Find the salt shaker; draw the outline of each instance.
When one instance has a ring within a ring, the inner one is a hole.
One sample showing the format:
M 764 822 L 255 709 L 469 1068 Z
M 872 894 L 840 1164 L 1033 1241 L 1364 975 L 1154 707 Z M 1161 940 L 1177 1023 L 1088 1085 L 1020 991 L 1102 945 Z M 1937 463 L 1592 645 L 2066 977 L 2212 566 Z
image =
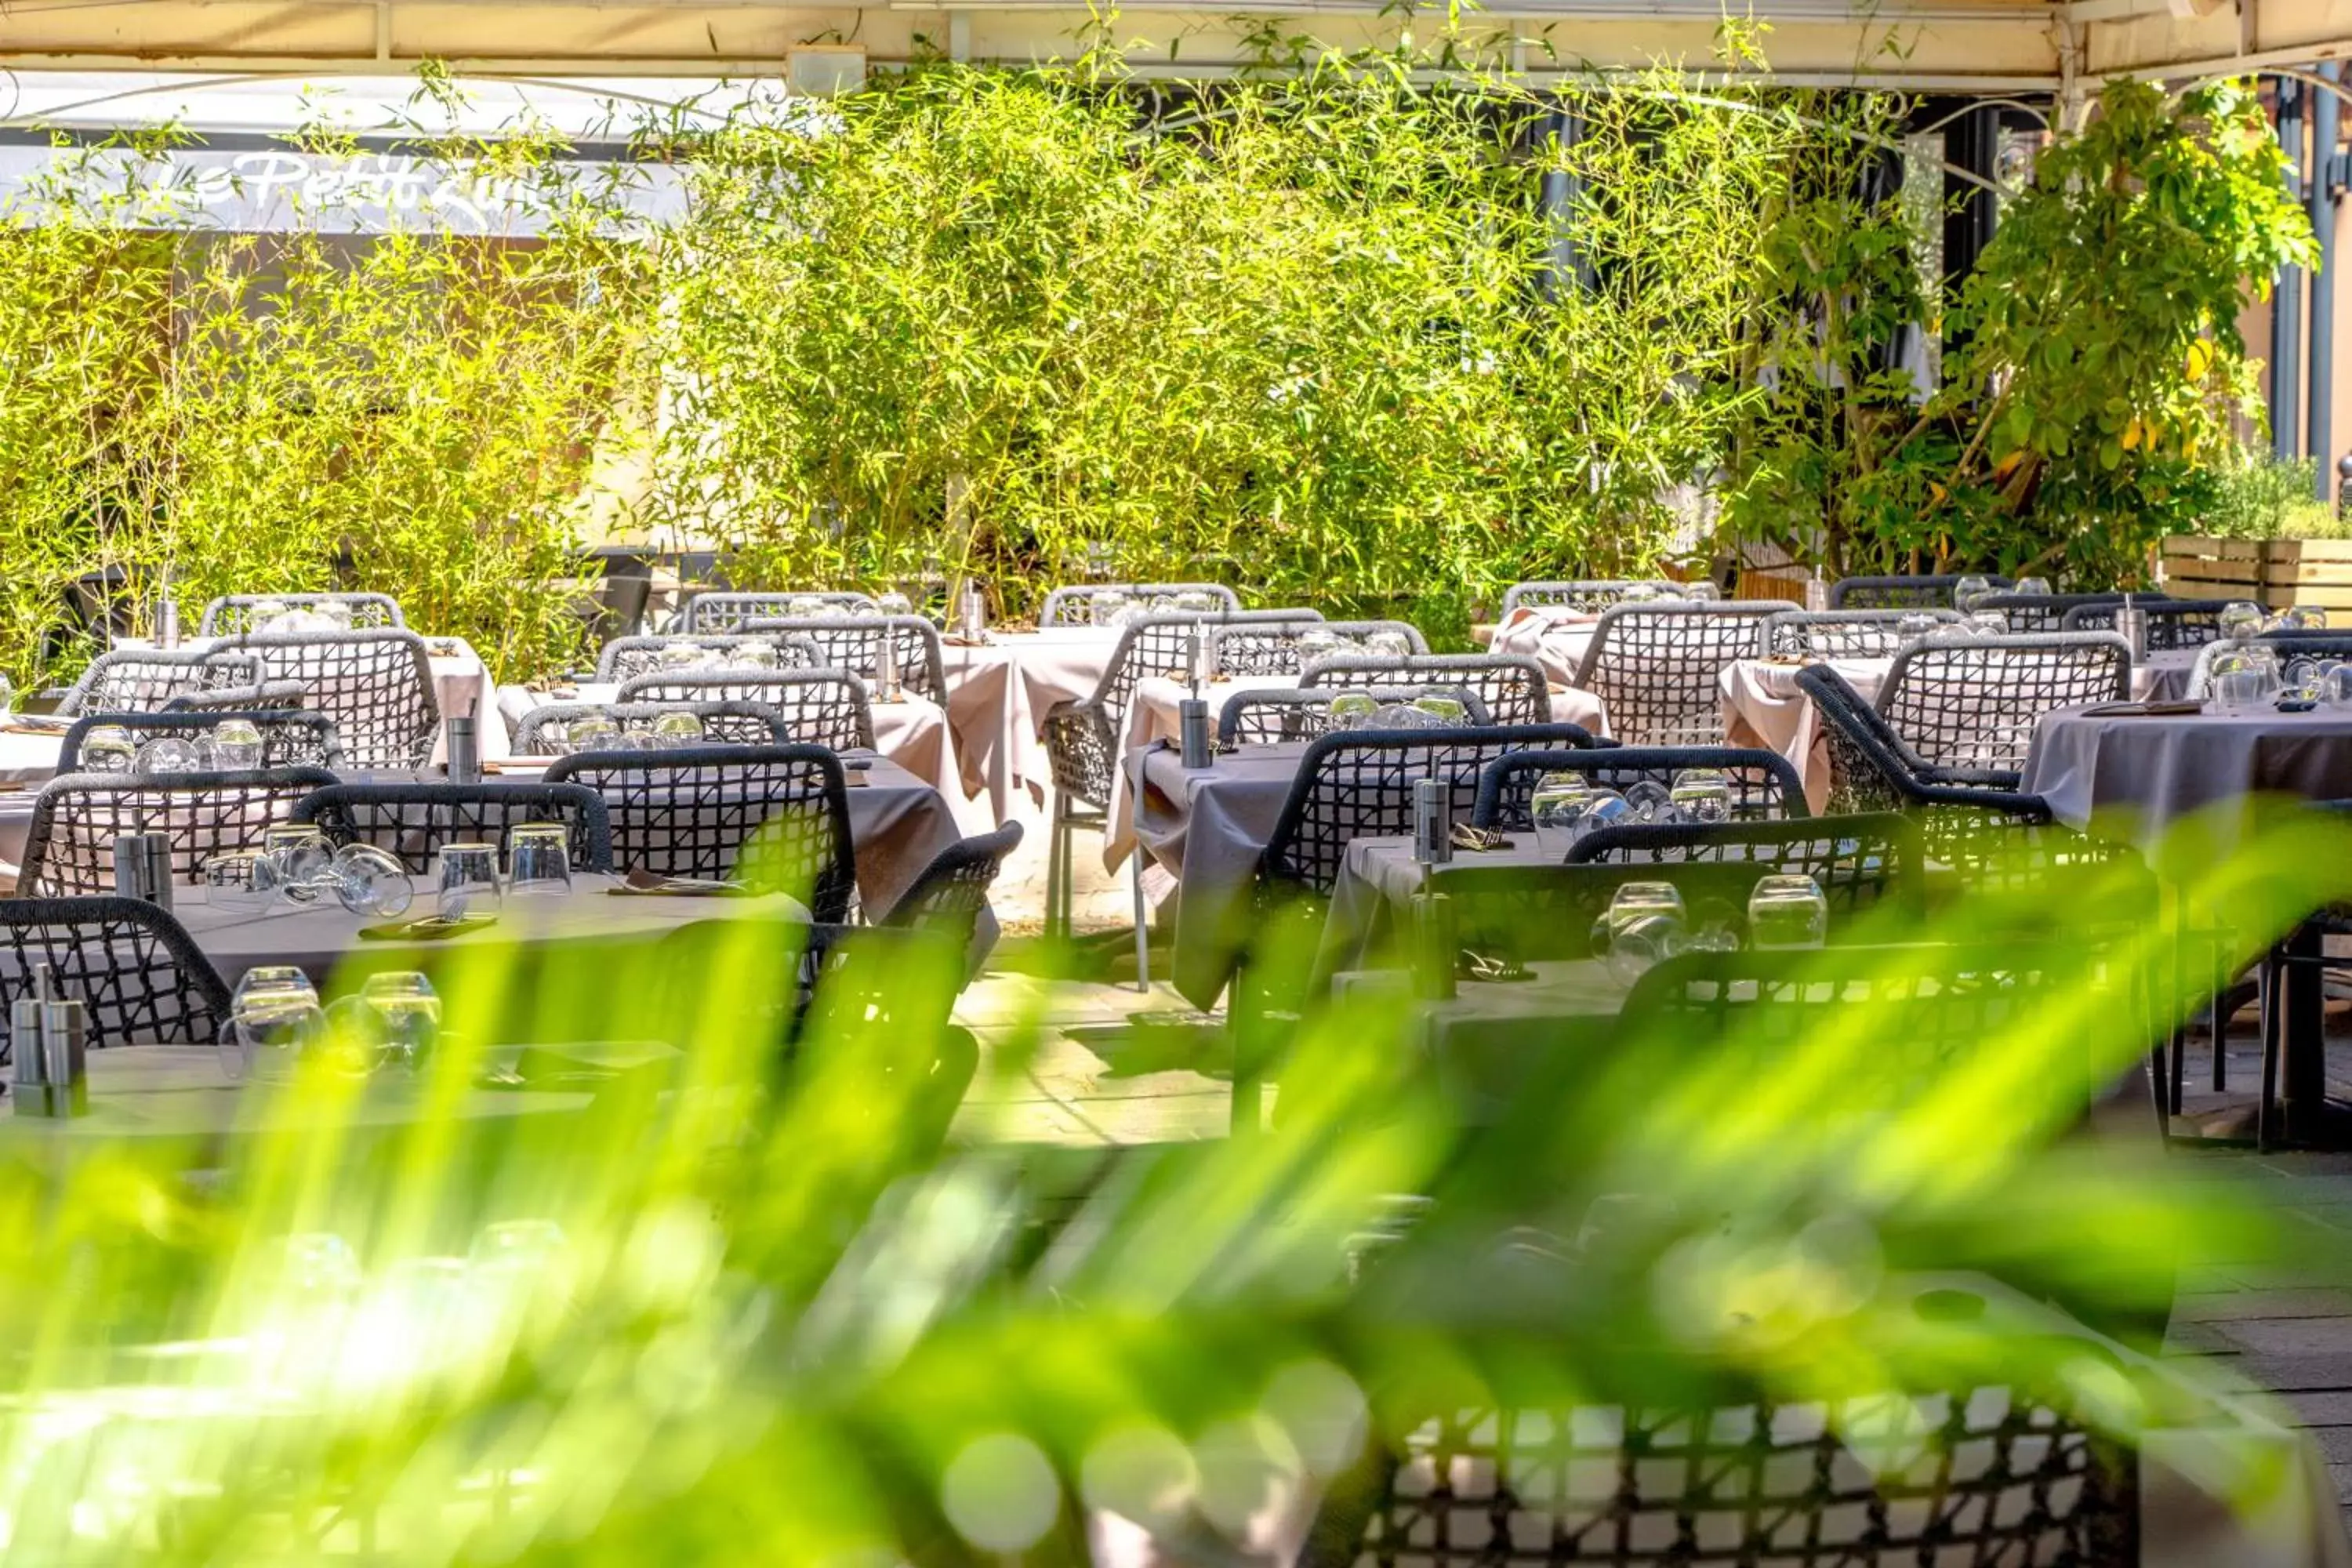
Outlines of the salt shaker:
M 34 992 L 15 1002 L 11 1008 L 12 1096 L 16 1115 L 44 1115 L 47 1113 L 46 1064 L 42 1037 L 42 1010 L 49 982 L 49 966 L 36 965 Z
M 41 1052 L 49 1116 L 81 1116 L 88 1113 L 87 1057 L 88 1009 L 81 1000 L 55 998 L 41 1002 Z

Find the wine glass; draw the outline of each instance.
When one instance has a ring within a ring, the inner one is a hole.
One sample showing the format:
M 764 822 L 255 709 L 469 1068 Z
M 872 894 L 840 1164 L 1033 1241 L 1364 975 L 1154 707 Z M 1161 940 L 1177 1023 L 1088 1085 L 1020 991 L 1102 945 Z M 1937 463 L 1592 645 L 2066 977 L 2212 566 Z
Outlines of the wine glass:
M 373 844 L 352 843 L 335 851 L 329 874 L 340 901 L 350 912 L 370 918 L 396 919 L 411 906 L 414 897 L 414 883 L 404 864 L 394 854 Z
M 1988 576 L 1978 574 L 1966 574 L 1958 577 L 1953 584 L 1953 594 L 1955 607 L 1966 611 L 1974 599 L 1991 592 L 1992 585 Z
M 2257 635 L 2263 627 L 2264 617 L 2261 607 L 2250 602 L 2238 601 L 2226 604 L 2218 616 L 2219 634 L 2222 638 L 2230 640 L 2244 640 Z
M 166 734 L 154 738 L 137 749 L 132 772 L 142 774 L 165 774 L 194 772 L 199 769 L 202 760 L 194 744 L 183 737 Z
M 1095 626 L 1107 627 L 1121 624 L 1121 618 L 1130 603 L 1130 596 L 1123 590 L 1113 588 L 1096 589 L 1088 595 L 1089 616 Z
M 481 916 L 495 916 L 502 906 L 496 846 L 488 843 L 457 842 L 445 845 L 437 851 L 436 879 L 438 917 L 446 921 Z
M 315 989 L 303 971 L 292 965 L 265 965 L 247 970 L 233 994 L 231 1013 L 234 1056 L 225 1045 L 221 1059 L 229 1078 L 283 1078 L 304 1053 L 317 1047 L 324 1031 L 324 1016 Z
M 1350 731 L 1367 727 L 1381 707 L 1370 693 L 1359 690 L 1345 690 L 1332 697 L 1326 710 L 1328 729 L 1335 731 Z
M 231 850 L 211 857 L 200 869 L 200 880 L 206 890 L 206 902 L 213 907 L 243 913 L 259 913 L 267 910 L 274 900 L 275 885 L 264 869 L 268 861 L 263 854 L 248 850 Z
M 2039 576 L 2026 576 L 2019 579 L 2011 591 L 2020 595 L 2051 595 L 2053 590 L 2051 583 L 2047 578 Z
M 1896 623 L 1897 635 L 1905 642 L 1915 642 L 1935 634 L 1944 623 L 1936 616 L 1924 612 L 1914 611 L 1902 614 Z
M 620 728 L 608 714 L 595 713 L 574 720 L 565 729 L 565 743 L 574 753 L 614 750 L 619 744 Z
M 96 725 L 85 735 L 79 748 L 77 764 L 79 771 L 95 773 L 126 773 L 131 771 L 137 752 L 128 730 L 121 725 Z
M 1630 785 L 1623 793 L 1623 798 L 1632 809 L 1633 821 L 1643 826 L 1675 821 L 1671 794 L 1667 787 L 1649 779 L 1643 779 Z
M 443 1007 L 426 975 L 415 971 L 383 972 L 369 976 L 362 984 L 361 998 L 377 1020 L 378 1059 L 385 1065 L 398 1064 L 415 1071 L 428 1059 L 439 1028 Z
M 1652 967 L 1684 952 L 1689 943 L 1683 898 L 1673 883 L 1661 881 L 1630 881 L 1620 886 L 1594 931 L 1594 945 L 1614 978 L 1629 987 Z
M 5 717 L 13 714 L 18 696 L 17 690 L 11 679 L 4 674 L 0 674 L 0 717 Z
M 1594 793 L 1589 778 L 1580 772 L 1549 772 L 1540 775 L 1530 799 L 1530 814 L 1537 847 L 1548 855 L 1563 856 L 1576 837 L 1581 818 L 1591 803 Z
M 1696 767 L 1682 770 L 1674 776 L 1669 792 L 1671 809 L 1681 821 L 1702 825 L 1717 825 L 1729 821 L 1733 810 L 1729 774 L 1716 768 Z
M 2005 614 L 1998 611 L 1971 612 L 1966 618 L 1965 624 L 1972 636 L 1982 637 L 2006 637 L 2011 628 Z
M 786 603 L 786 616 L 793 619 L 820 618 L 827 615 L 828 605 L 823 598 L 814 595 L 803 594 L 790 596 Z
M 705 741 L 706 731 L 701 720 L 690 711 L 670 711 L 658 714 L 654 721 L 650 733 L 653 747 L 661 748 L 699 745 Z
M 1221 608 L 1221 604 L 1215 595 L 1201 590 L 1188 590 L 1175 594 L 1169 607 L 1178 612 L 1191 614 L 1213 614 Z
M 1410 658 L 1414 651 L 1411 638 L 1403 632 L 1391 628 L 1377 628 L 1368 633 L 1363 639 L 1363 646 L 1369 653 L 1386 658 Z
M 298 902 L 310 902 L 331 868 L 334 848 L 314 824 L 280 823 L 268 826 L 264 831 L 264 851 L 271 865 L 267 879 L 278 895 Z
M 1682 596 L 1688 601 L 1702 603 L 1718 602 L 1721 598 L 1720 585 L 1711 579 L 1699 579 L 1682 584 Z
M 1823 947 L 1829 924 L 1826 899 L 1812 876 L 1801 874 L 1777 874 L 1761 877 L 1751 892 L 1747 911 L 1750 946 L 1758 951 L 1809 949 Z
M 1414 699 L 1411 705 L 1416 711 L 1425 716 L 1429 727 L 1460 728 L 1467 723 L 1468 710 L 1465 704 L 1457 698 L 1437 693 L 1424 693 Z
M 1301 633 L 1297 641 L 1297 657 L 1302 671 L 1318 661 L 1338 656 L 1344 650 L 1344 643 L 1338 634 L 1316 626 Z
M 912 603 L 908 596 L 903 593 L 894 590 L 878 595 L 875 602 L 879 614 L 888 616 L 903 616 L 914 614 Z
M 249 624 L 257 632 L 272 633 L 282 629 L 278 624 L 286 619 L 289 613 L 289 605 L 280 600 L 266 598 L 254 603 L 249 611 Z
M 2337 662 L 2329 666 L 2321 675 L 2318 685 L 2319 700 L 2330 708 L 2352 708 L 2352 663 Z
M 2244 713 L 2261 710 L 2269 700 L 2269 683 L 2260 670 L 2251 668 L 2236 668 L 2217 673 L 2210 682 L 2215 709 L 2223 713 Z
M 250 720 L 225 719 L 211 729 L 210 741 L 213 766 L 225 771 L 249 771 L 260 769 L 264 765 L 265 747 L 260 731 Z
M 883 613 L 879 606 L 869 595 L 851 602 L 846 607 L 848 616 L 857 619 L 877 619 Z
M 508 834 L 509 891 L 514 897 L 560 897 L 572 892 L 572 874 L 568 853 L 569 828 L 560 821 L 517 824 Z
M 1588 799 L 1583 812 L 1576 825 L 1577 837 L 1607 828 L 1632 826 L 1637 822 L 1636 810 L 1624 795 L 1610 788 L 1596 788 Z
M 658 668 L 672 672 L 691 668 L 700 663 L 707 650 L 701 645 L 690 641 L 675 640 L 664 643 L 656 652 L 656 662 Z
M 736 645 L 727 661 L 739 668 L 778 669 L 782 664 L 782 651 L 774 642 L 764 639 L 752 639 Z

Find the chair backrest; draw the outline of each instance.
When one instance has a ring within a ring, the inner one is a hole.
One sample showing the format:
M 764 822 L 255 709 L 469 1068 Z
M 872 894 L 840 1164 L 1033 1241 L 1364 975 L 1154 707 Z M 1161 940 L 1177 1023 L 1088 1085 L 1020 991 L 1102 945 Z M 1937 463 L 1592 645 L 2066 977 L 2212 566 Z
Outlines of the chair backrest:
M 1864 575 L 1844 577 L 1829 587 L 1828 606 L 1832 609 L 1955 608 L 1955 587 L 1964 574 Z M 1990 588 L 2003 589 L 2014 586 L 2012 578 L 1987 574 L 1973 574 L 1984 576 Z
M 1744 748 L 1604 746 L 1580 750 L 1530 750 L 1513 752 L 1490 763 L 1480 777 L 1472 819 L 1475 826 L 1512 833 L 1531 829 L 1531 796 L 1543 773 L 1575 771 L 1595 785 L 1623 793 L 1641 782 L 1670 787 L 1675 775 L 1691 767 L 1723 771 L 1730 784 L 1735 821 L 1766 821 L 1805 817 L 1808 809 L 1801 783 L 1790 762 L 1769 750 Z
M 396 627 L 340 632 L 247 635 L 220 645 L 223 648 L 258 657 L 268 679 L 295 681 L 305 687 L 307 706 L 333 719 L 350 766 L 362 771 L 410 769 L 423 765 L 431 754 L 441 720 L 426 646 L 415 633 Z
M 1281 743 L 1308 740 L 1330 731 L 1328 706 L 1338 692 L 1320 689 L 1269 689 L 1239 690 L 1229 695 L 1220 710 L 1216 739 L 1222 747 Z M 1377 703 L 1411 703 L 1423 696 L 1442 696 L 1462 702 L 1471 727 L 1490 727 L 1495 723 L 1484 700 L 1467 688 L 1434 686 L 1377 686 L 1361 689 Z
M 2147 647 L 2150 652 L 2199 648 L 2221 637 L 2220 616 L 2225 602 L 2163 599 L 2152 595 L 2133 595 L 2131 605 L 2146 614 Z M 2120 603 L 2076 605 L 2062 616 L 2059 629 L 2067 632 L 2116 631 Z
M 332 721 L 323 715 L 294 709 L 273 708 L 257 710 L 176 709 L 158 713 L 89 713 L 78 718 L 66 733 L 59 751 L 58 773 L 69 774 L 79 771 L 81 746 L 91 730 L 110 725 L 125 729 L 135 745 L 169 733 L 201 741 L 226 720 L 241 719 L 252 723 L 262 736 L 264 768 L 312 765 L 331 770 L 342 766 L 342 755 Z
M 1655 594 L 1682 594 L 1685 585 L 1668 580 L 1569 580 L 1520 582 L 1505 590 L 1500 613 L 1506 618 L 1517 607 L 1566 609 L 1595 616 L 1631 598 L 1643 598 Z
M 758 703 L 730 700 L 719 701 L 548 704 L 530 711 L 517 724 L 510 742 L 514 754 L 524 756 L 556 756 L 572 750 L 567 734 L 574 721 L 595 715 L 610 719 L 624 735 L 635 738 L 651 734 L 656 721 L 669 713 L 688 712 L 702 723 L 707 742 L 740 745 L 785 744 L 793 739 L 783 715 Z
M 1759 652 L 1766 658 L 1892 658 L 1906 641 L 1915 640 L 1918 633 L 1906 633 L 1903 623 L 1930 616 L 1937 627 L 1956 626 L 1964 618 L 1959 611 L 1941 608 L 1811 612 L 1786 612 L 1769 616 L 1763 625 Z
M 2011 591 L 1998 591 L 1978 597 L 1969 607 L 1970 613 L 1997 613 L 2003 616 L 2012 635 L 2054 634 L 2065 629 L 2065 616 L 2075 610 L 2103 610 L 2110 616 L 2107 630 L 2113 630 L 2112 615 L 2126 596 L 2121 592 L 2060 594 L 2026 594 Z
M 697 670 L 641 676 L 623 682 L 617 696 L 621 703 L 736 701 L 765 707 L 782 718 L 793 741 L 824 746 L 832 750 L 874 749 L 876 743 L 869 700 L 864 682 L 841 669 Z
M 814 919 L 837 924 L 847 919 L 854 885 L 854 864 L 844 773 L 837 755 L 824 747 L 798 743 L 780 746 L 685 748 L 675 752 L 583 752 L 558 758 L 543 774 L 547 782 L 584 784 L 604 799 L 616 868 L 699 879 L 740 877 L 762 887 L 780 887 L 807 900 Z
M 2218 639 L 2200 647 L 2189 678 L 2186 696 L 2199 700 L 2210 696 L 2213 662 L 2224 655 L 2256 644 L 2269 649 L 2278 662 L 2282 679 L 2291 684 L 2316 680 L 2328 664 L 2352 660 L 2352 632 L 2315 630 L 2268 632 L 2245 639 Z
M 1548 680 L 1539 663 L 1528 657 L 1486 653 L 1393 655 L 1353 654 L 1316 659 L 1298 674 L 1299 689 L 1330 691 L 1349 688 L 1423 684 L 1467 687 L 1481 698 L 1496 726 L 1539 725 L 1550 722 L 1552 714 Z
M 120 649 L 97 656 L 57 706 L 58 714 L 161 710 L 173 699 L 222 688 L 257 688 L 266 679 L 260 662 L 252 657 L 212 650 L 167 650 Z
M 747 622 L 745 632 L 785 635 L 814 645 L 815 668 L 847 671 L 873 686 L 879 682 L 885 645 L 894 650 L 898 680 L 907 691 L 944 705 L 947 691 L 940 629 L 919 616 L 833 616 Z
M 2016 637 L 1931 638 L 1900 651 L 1878 696 L 1876 708 L 1916 754 L 1934 765 L 2011 771 L 2021 767 L 2039 719 L 2050 711 L 2129 698 L 2131 663 L 2128 647 L 2116 635 L 2090 633 Z
M 1441 779 L 1447 784 L 1451 813 L 1458 818 L 1470 815 L 1483 771 L 1493 760 L 1516 749 L 1590 747 L 1593 738 L 1572 723 L 1427 731 L 1351 731 L 1324 735 L 1308 745 L 1260 862 L 1265 879 L 1327 895 L 1335 885 L 1348 845 L 1355 837 L 1410 833 L 1413 828 L 1415 785 L 1423 779 Z
M 753 621 L 772 621 L 790 616 L 793 600 L 813 598 L 841 610 L 875 604 L 871 596 L 856 591 L 711 592 L 692 593 L 682 601 L 672 624 L 674 631 L 687 635 L 732 632 Z
M 1567 848 L 1566 863 L 1641 867 L 1669 880 L 1679 867 L 1739 867 L 1751 873 L 1748 883 L 1770 874 L 1807 875 L 1819 886 L 1832 914 L 1852 914 L 1893 898 L 1916 914 L 1924 909 L 1924 865 L 1920 826 L 1898 812 L 1712 825 L 1633 825 L 1598 829 L 1579 837 Z
M 1234 626 L 1284 625 L 1316 617 L 1309 612 L 1285 610 L 1203 613 L 1165 613 L 1135 617 L 1121 628 L 1115 648 L 1087 704 L 1108 715 L 1115 726 L 1122 721 L 1137 683 L 1145 679 L 1165 676 L 1181 680 L 1189 679 L 1195 640 L 1207 644 L 1221 631 Z
M 9 1032 L 14 1003 L 34 994 L 36 965 L 48 965 L 55 994 L 79 1000 L 88 1010 L 88 1044 L 92 1049 L 138 1044 L 215 1044 L 227 1025 L 232 1001 L 229 988 L 182 925 L 169 911 L 150 901 L 108 894 L 81 897 L 31 897 L 0 900 L 0 941 L 8 948 L 9 961 L 0 966 L 0 1041 L 14 1047 Z
M 1235 591 L 1220 584 L 1202 583 L 1103 583 L 1063 586 L 1050 591 L 1039 616 L 1040 626 L 1093 626 L 1093 595 L 1110 589 L 1125 594 L 1131 605 L 1141 604 L 1156 614 L 1165 612 L 1178 595 L 1199 594 L 1214 597 L 1227 613 L 1240 613 L 1242 606 Z M 1307 618 L 1320 618 L 1314 612 L 1298 612 Z
M 1310 633 L 1324 632 L 1358 642 L 1378 632 L 1402 638 L 1411 653 L 1426 655 L 1429 647 L 1422 633 L 1409 623 L 1392 620 L 1325 621 L 1302 617 L 1289 621 L 1235 625 L 1220 628 L 1211 637 L 1210 660 L 1212 679 L 1224 680 L 1249 678 L 1298 675 L 1308 659 L 1301 646 Z
M 110 892 L 113 887 L 112 845 L 125 832 L 152 831 L 169 835 L 173 880 L 193 883 L 213 856 L 235 850 L 259 848 L 268 826 L 286 819 L 295 802 L 318 788 L 338 782 L 334 774 L 317 767 L 142 775 L 74 774 L 54 778 L 36 798 L 19 880 L 20 889 L 30 895 L 78 895 Z
M 1799 607 L 1779 600 L 1729 603 L 1626 604 L 1603 613 L 1587 647 L 1575 684 L 1600 698 L 1607 714 L 1611 736 L 1630 745 L 1717 745 L 1724 736 L 1719 672 L 1733 661 L 1756 656 L 1766 619 Z
M 966 942 L 980 914 L 986 907 L 988 891 L 1005 861 L 1024 839 L 1024 827 L 1018 821 L 1008 821 L 988 834 L 966 837 L 937 853 L 877 924 L 896 928 L 946 931 Z
M 728 634 L 648 636 L 615 638 L 601 650 L 595 673 L 598 681 L 617 683 L 643 675 L 657 673 L 686 673 L 693 669 L 734 668 L 728 656 L 748 644 L 762 645 L 776 651 L 780 668 L 813 668 L 820 663 L 814 644 L 782 633 L 738 633 Z M 679 647 L 691 647 L 718 658 L 711 665 L 670 666 L 664 663 L 664 650 Z
M 286 712 L 303 710 L 306 692 L 299 681 L 264 681 L 255 686 L 226 686 L 174 696 L 164 702 L 162 712 L 172 713 L 248 714 L 263 710 Z
M 276 595 L 228 595 L 211 600 L 203 614 L 199 635 L 205 637 L 233 637 L 263 630 L 268 621 L 291 611 L 301 610 L 347 616 L 351 628 L 404 628 L 407 624 L 401 607 L 394 598 L 381 594 L 332 592 Z
M 602 797 L 585 785 L 517 780 L 484 780 L 473 783 L 430 782 L 331 784 L 312 792 L 293 805 L 289 820 L 316 825 L 333 844 L 369 843 L 395 855 L 413 876 L 430 870 L 436 851 L 450 842 L 485 842 L 503 847 L 509 831 L 520 823 L 561 822 L 568 829 L 568 854 L 574 869 L 603 873 L 613 869 L 609 818 Z

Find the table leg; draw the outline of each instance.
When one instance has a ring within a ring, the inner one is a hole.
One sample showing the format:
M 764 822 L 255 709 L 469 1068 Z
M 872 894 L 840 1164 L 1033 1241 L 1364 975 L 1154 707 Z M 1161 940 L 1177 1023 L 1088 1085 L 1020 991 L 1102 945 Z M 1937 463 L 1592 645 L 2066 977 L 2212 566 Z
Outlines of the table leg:
M 2280 983 L 2282 1017 L 2281 1103 L 2286 1138 L 2300 1146 L 2352 1147 L 2352 1131 L 2343 1111 L 2328 1103 L 2326 1092 L 2322 968 L 2323 937 L 2316 929 L 2305 925 L 2288 937 L 2283 945 L 2286 958 Z

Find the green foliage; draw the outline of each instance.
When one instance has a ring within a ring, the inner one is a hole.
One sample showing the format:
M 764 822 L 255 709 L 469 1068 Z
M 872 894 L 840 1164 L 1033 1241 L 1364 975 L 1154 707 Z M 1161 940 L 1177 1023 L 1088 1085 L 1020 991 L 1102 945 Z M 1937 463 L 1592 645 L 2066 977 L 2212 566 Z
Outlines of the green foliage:
M 2315 459 L 2280 459 L 2264 453 L 2239 450 L 2235 461 L 2223 461 L 2205 470 L 2210 491 L 2198 510 L 2196 531 L 2208 536 L 2255 540 L 2284 539 L 2323 539 L 2352 537 L 2352 520 L 2341 519 L 2330 503 L 2317 500 Z

